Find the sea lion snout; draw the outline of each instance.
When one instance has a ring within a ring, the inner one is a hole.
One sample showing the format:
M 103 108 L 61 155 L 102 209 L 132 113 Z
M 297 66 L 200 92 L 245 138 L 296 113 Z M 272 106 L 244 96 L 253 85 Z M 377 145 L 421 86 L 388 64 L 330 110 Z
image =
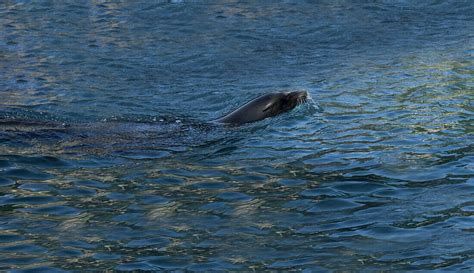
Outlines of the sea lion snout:
M 296 91 L 288 92 L 288 94 L 287 96 L 289 101 L 296 101 L 297 106 L 298 105 L 303 103 L 307 101 L 309 96 L 308 92 L 304 90 L 300 91 Z

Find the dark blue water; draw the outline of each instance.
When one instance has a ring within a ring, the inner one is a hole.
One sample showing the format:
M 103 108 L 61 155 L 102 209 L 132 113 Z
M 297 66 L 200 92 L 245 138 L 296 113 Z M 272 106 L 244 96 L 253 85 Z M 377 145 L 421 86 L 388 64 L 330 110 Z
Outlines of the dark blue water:
M 473 1 L 374 1 L 367 3 L 348 1 L 295 2 L 255 4 L 234 3 L 131 1 L 112 3 L 104 1 L 2 1 L 0 7 L 0 270 L 52 272 L 94 270 L 171 270 L 183 271 L 238 270 L 290 270 L 310 272 L 353 271 L 442 271 L 471 272 L 474 268 L 474 7 Z M 314 100 L 284 115 L 239 127 L 223 127 L 210 122 L 252 98 L 270 92 L 305 88 Z

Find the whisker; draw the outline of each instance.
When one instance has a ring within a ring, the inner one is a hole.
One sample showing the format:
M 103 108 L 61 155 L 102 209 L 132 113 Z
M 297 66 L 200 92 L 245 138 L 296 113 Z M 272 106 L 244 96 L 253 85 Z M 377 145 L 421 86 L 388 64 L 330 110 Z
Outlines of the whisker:
M 307 102 L 307 98 L 305 97 L 298 97 L 297 100 L 297 104 L 299 105 L 304 103 Z

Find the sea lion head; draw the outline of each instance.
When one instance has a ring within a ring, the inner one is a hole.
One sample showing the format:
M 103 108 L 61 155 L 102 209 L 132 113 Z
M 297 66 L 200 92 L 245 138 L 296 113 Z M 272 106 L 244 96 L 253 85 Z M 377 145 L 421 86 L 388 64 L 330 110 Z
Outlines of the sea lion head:
M 275 116 L 280 114 L 291 110 L 297 106 L 307 101 L 308 99 L 308 95 L 307 91 L 293 91 L 289 92 L 283 92 L 270 94 L 274 96 L 270 101 L 268 105 L 263 111 L 265 112 L 269 111 L 269 116 Z
M 305 91 L 293 91 L 289 92 L 277 92 L 264 95 L 252 100 L 230 113 L 218 119 L 217 122 L 231 124 L 240 124 L 258 121 L 266 118 L 275 116 L 291 110 L 300 104 L 304 103 L 308 98 L 308 93 Z

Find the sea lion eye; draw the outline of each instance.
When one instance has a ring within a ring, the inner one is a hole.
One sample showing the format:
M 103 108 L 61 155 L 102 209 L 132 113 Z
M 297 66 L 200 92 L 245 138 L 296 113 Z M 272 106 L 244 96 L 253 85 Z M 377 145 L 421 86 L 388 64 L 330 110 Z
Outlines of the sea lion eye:
M 270 110 L 273 104 L 274 103 L 268 103 L 264 109 L 263 108 L 262 112 L 266 112 L 266 111 Z

